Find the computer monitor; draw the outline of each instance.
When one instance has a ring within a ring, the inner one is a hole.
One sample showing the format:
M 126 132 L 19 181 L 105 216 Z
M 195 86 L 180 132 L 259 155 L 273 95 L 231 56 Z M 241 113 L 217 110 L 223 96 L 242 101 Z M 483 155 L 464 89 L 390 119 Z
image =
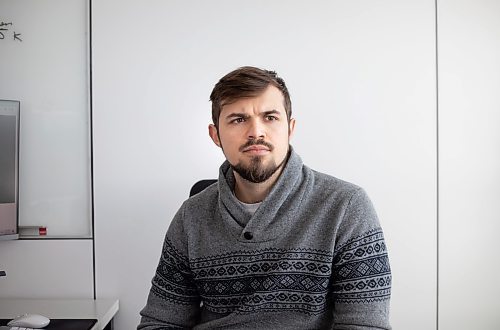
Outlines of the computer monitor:
M 0 240 L 18 239 L 19 230 L 19 160 L 19 144 L 20 110 L 20 101 L 0 100 Z

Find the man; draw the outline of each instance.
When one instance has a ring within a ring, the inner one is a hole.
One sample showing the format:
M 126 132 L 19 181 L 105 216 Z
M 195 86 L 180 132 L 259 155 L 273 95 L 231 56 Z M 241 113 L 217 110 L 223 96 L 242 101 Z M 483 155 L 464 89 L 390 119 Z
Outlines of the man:
M 289 143 L 295 127 L 295 121 L 292 117 L 290 96 L 283 80 L 273 72 L 251 67 L 242 67 L 224 76 L 215 86 L 211 95 L 213 124 L 209 125 L 209 135 L 227 159 L 220 167 L 218 182 L 184 202 L 169 227 L 146 306 L 141 312 L 142 318 L 138 329 L 192 328 L 197 329 L 389 329 L 389 308 L 391 273 L 382 231 L 370 200 L 362 189 L 354 185 L 312 170 L 304 165 Z

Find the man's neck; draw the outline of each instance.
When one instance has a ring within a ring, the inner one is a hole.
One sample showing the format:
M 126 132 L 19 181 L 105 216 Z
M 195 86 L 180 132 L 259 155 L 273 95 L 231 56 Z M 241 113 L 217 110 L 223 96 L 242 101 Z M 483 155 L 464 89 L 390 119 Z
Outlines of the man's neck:
M 234 172 L 235 180 L 235 184 L 234 193 L 238 200 L 245 203 L 251 204 L 261 202 L 265 199 L 269 193 L 279 177 L 282 171 L 284 166 L 280 166 L 280 167 L 270 178 L 263 182 L 259 183 L 254 183 L 249 181 L 242 178 L 238 173 Z

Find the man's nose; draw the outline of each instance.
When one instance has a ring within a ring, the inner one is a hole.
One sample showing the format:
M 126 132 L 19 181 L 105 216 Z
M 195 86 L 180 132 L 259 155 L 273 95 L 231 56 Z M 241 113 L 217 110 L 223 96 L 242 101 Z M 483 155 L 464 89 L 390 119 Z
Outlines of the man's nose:
M 249 124 L 249 126 L 247 134 L 248 139 L 259 139 L 264 138 L 266 134 L 264 124 L 262 123 L 258 120 L 251 120 Z

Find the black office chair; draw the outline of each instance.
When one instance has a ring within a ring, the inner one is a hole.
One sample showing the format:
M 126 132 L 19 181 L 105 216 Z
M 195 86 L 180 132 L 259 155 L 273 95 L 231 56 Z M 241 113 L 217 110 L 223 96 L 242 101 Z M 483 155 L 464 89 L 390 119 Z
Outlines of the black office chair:
M 190 197 L 202 191 L 209 186 L 218 181 L 214 179 L 207 179 L 205 180 L 201 180 L 195 183 L 192 187 L 189 194 Z

